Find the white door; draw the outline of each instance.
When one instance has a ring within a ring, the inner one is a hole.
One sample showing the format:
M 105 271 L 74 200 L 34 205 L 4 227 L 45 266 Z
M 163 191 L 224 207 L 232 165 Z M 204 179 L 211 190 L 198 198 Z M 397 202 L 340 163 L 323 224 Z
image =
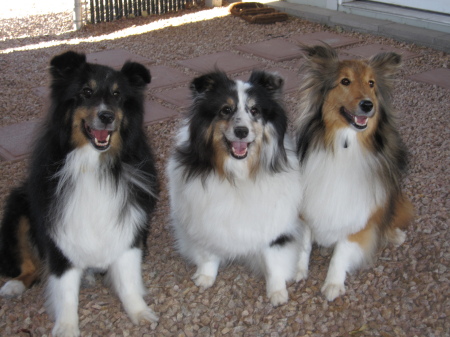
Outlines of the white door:
M 370 1 L 380 2 L 388 4 L 420 9 L 423 10 L 430 11 L 447 14 L 450 14 L 450 4 L 448 0 L 430 0 L 426 1 L 422 0 L 372 0 Z

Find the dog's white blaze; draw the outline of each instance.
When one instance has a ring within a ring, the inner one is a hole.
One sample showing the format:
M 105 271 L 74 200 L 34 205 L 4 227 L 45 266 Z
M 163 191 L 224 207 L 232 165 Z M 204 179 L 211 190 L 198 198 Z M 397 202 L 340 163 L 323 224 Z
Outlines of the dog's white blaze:
M 127 202 L 127 181 L 120 181 L 117 187 L 101 167 L 99 152 L 87 145 L 71 152 L 67 157 L 64 167 L 59 174 L 60 179 L 56 194 L 59 201 L 55 217 L 55 230 L 53 237 L 63 252 L 76 267 L 83 268 L 90 267 L 105 268 L 118 258 L 123 252 L 129 248 L 135 238 L 136 228 L 142 225 L 145 215 L 143 211 Z
M 338 132 L 335 141 L 335 147 L 333 152 L 321 149 L 317 150 L 309 155 L 303 169 L 305 185 L 305 193 L 302 213 L 313 232 L 314 239 L 321 245 L 329 246 L 346 237 L 364 228 L 370 216 L 376 208 L 384 203 L 386 198 L 386 193 L 381 182 L 376 174 L 379 164 L 374 156 L 357 142 L 357 131 L 347 128 Z M 348 145 L 344 149 L 344 143 Z

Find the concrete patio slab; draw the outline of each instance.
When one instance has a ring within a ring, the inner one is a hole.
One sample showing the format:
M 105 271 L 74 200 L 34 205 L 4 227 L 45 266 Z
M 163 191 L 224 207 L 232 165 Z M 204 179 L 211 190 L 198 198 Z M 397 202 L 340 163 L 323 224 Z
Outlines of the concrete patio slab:
M 354 55 L 365 58 L 368 58 L 382 52 L 395 52 L 401 55 L 404 60 L 405 60 L 420 56 L 418 54 L 410 52 L 406 50 L 397 48 L 389 45 L 373 44 L 352 48 L 344 51 L 348 54 Z
M 145 110 L 144 121 L 144 125 L 147 125 L 152 123 L 156 121 L 172 117 L 178 115 L 178 112 L 175 111 L 166 107 L 165 107 L 157 102 L 151 101 L 145 101 L 144 106 Z
M 180 61 L 178 63 L 183 66 L 187 67 L 201 73 L 212 71 L 217 68 L 227 73 L 233 73 L 242 72 L 251 69 L 256 68 L 262 64 L 257 61 L 235 54 L 231 52 L 220 52 L 214 54 L 204 55 L 196 58 Z
M 38 119 L 5 126 L 0 128 L 0 160 L 13 161 L 22 159 L 30 153 L 32 149 L 33 142 L 35 138 L 38 126 L 42 121 L 42 119 Z
M 439 68 L 409 76 L 408 78 L 414 81 L 435 85 L 448 89 L 450 89 L 450 69 L 446 68 Z
M 260 42 L 238 46 L 234 47 L 237 49 L 244 52 L 258 56 L 277 62 L 288 60 L 300 57 L 302 53 L 298 45 L 290 42 L 285 39 L 281 38 L 277 38 Z
M 323 42 L 335 48 L 346 46 L 360 42 L 362 42 L 356 38 L 348 37 L 333 33 L 329 32 L 314 32 L 316 33 L 302 34 L 297 34 L 290 36 L 291 39 L 303 44 L 308 45 L 312 45 L 319 44 Z
M 117 49 L 107 50 L 99 52 L 87 54 L 86 58 L 88 62 L 100 64 L 109 66 L 116 69 L 120 69 L 125 62 L 129 61 L 138 62 L 143 64 L 147 66 L 153 62 L 151 60 L 146 58 L 129 52 L 125 50 Z
M 181 108 L 185 108 L 189 107 L 192 101 L 191 98 L 191 92 L 187 86 L 171 89 L 151 94 L 155 97 L 163 100 Z
M 157 88 L 161 88 L 170 86 L 175 85 L 179 85 L 190 81 L 192 79 L 180 71 L 176 69 L 161 65 L 156 66 L 150 66 L 151 78 L 152 76 L 151 82 L 149 86 L 150 89 Z

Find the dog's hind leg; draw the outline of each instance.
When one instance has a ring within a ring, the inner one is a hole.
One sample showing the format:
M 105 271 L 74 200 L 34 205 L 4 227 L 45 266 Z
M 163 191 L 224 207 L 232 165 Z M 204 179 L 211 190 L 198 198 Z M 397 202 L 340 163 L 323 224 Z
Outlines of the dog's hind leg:
M 387 241 L 397 246 L 401 245 L 405 241 L 406 237 L 406 233 L 400 229 L 407 226 L 412 220 L 414 216 L 414 209 L 412 203 L 404 196 L 400 196 L 396 201 L 395 206 L 395 210 L 394 215 L 391 222 L 389 223 L 389 227 L 384 234 Z
M 0 296 L 11 297 L 20 295 L 36 281 L 38 277 L 38 268 L 39 262 L 38 255 L 34 250 L 30 238 L 29 205 L 26 190 L 26 184 L 12 191 L 8 198 L 5 210 L 5 214 L 1 225 L 0 236 L 0 274 L 14 278 L 6 283 L 0 290 Z
M 78 297 L 81 278 L 82 274 L 82 270 L 77 268 L 72 268 L 63 272 L 61 276 L 50 275 L 48 282 L 47 293 L 47 304 L 51 313 L 55 319 L 55 325 L 52 331 L 53 336 L 76 337 L 80 335 L 78 323 Z
M 296 282 L 306 279 L 308 275 L 309 263 L 310 256 L 313 242 L 311 229 L 305 224 L 302 233 L 299 250 L 300 248 L 299 258 L 297 264 L 297 271 L 295 279 Z
M 124 252 L 109 268 L 107 278 L 120 298 L 125 310 L 133 323 L 138 325 L 140 321 L 154 322 L 158 322 L 158 316 L 147 305 L 143 298 L 146 292 L 145 288 L 143 284 L 141 271 L 142 253 L 141 249 L 137 248 L 133 248 Z
M 38 267 L 39 261 L 33 250 L 29 237 L 29 222 L 27 218 L 21 217 L 19 221 L 17 236 L 18 245 L 17 249 L 21 263 L 20 264 L 20 274 L 16 277 L 6 283 L 0 290 L 0 296 L 9 297 L 19 296 L 35 282 L 39 277 Z

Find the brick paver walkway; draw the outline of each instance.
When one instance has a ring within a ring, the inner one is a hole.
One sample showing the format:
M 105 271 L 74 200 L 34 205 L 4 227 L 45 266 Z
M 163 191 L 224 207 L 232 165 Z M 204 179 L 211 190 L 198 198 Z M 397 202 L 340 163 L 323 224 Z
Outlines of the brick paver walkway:
M 243 80 L 247 80 L 252 69 L 263 69 L 278 73 L 285 78 L 285 92 L 289 93 L 296 90 L 300 84 L 301 74 L 279 66 L 274 67 L 273 63 L 294 59 L 298 59 L 298 64 L 301 65 L 301 54 L 299 44 L 313 44 L 323 42 L 337 48 L 357 43 L 360 40 L 326 32 L 293 35 L 289 39 L 275 38 L 261 42 L 244 45 L 236 46 L 234 51 L 229 51 L 206 55 L 193 59 L 181 60 L 177 63 L 182 67 L 187 67 L 199 74 L 203 72 L 212 70 L 217 67 L 232 76 Z M 152 61 L 124 50 L 107 50 L 87 55 L 88 61 L 109 65 L 117 69 L 121 67 L 125 61 L 130 60 L 142 63 L 149 67 L 152 74 L 152 82 L 148 88 L 151 98 L 145 102 L 146 113 L 144 123 L 149 124 L 156 121 L 180 115 L 179 111 L 187 108 L 190 103 L 190 94 L 188 86 L 191 79 L 180 70 L 175 68 L 164 66 L 152 66 Z M 33 136 L 40 120 L 36 120 L 11 125 L 0 128 L 0 160 L 12 161 L 21 159 L 28 155 L 32 144 Z M 384 45 L 372 44 L 364 46 L 347 49 L 339 54 L 343 59 L 347 58 L 368 57 L 379 52 L 392 51 L 400 53 L 405 60 L 419 56 L 408 51 Z M 450 69 L 441 68 L 409 76 L 408 80 L 432 84 L 450 89 Z M 44 87 L 37 87 L 32 91 L 44 100 L 48 100 L 48 89 Z M 260 62 L 261 58 L 268 62 Z

